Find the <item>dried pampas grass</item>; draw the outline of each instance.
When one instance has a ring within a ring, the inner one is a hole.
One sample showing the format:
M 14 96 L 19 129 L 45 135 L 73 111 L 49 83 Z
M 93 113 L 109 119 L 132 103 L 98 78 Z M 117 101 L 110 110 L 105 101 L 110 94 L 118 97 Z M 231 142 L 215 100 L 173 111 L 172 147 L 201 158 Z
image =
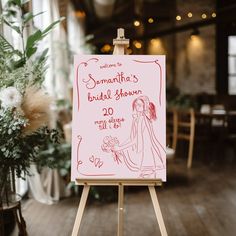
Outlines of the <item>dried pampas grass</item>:
M 24 113 L 24 115 L 28 120 L 28 125 L 24 128 L 23 132 L 26 136 L 27 135 L 34 132 L 40 128 L 48 124 L 49 124 L 50 116 L 50 105 L 52 101 L 51 97 L 47 95 L 41 90 L 38 89 L 34 87 L 27 87 L 23 99 L 22 105 L 22 109 Z

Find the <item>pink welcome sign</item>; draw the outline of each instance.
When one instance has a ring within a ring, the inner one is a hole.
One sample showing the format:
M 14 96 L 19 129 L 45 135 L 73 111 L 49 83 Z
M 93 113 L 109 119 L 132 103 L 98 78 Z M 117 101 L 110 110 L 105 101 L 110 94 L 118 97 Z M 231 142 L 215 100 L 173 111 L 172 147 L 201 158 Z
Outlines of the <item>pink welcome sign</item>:
M 166 114 L 165 99 L 165 56 L 109 55 L 83 55 L 79 56 L 75 56 L 75 77 L 73 91 L 73 116 L 72 139 L 72 181 L 78 178 L 105 179 L 135 179 L 156 178 L 166 182 L 166 155 L 165 151 L 166 141 L 165 118 Z

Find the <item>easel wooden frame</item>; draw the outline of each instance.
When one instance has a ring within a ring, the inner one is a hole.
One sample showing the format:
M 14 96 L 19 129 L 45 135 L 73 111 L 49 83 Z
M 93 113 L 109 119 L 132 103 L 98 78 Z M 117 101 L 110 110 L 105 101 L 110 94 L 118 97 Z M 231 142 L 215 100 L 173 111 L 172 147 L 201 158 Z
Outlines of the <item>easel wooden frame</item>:
M 117 236 L 123 236 L 124 209 L 124 186 L 148 186 L 155 213 L 160 230 L 162 236 L 168 236 L 162 215 L 158 199 L 156 193 L 155 186 L 161 186 L 163 182 L 159 179 L 113 179 L 77 179 L 75 184 L 84 186 L 79 205 L 72 233 L 72 236 L 76 236 L 79 235 L 79 230 L 81 223 L 82 218 L 90 188 L 92 186 L 118 186 L 118 223 Z M 120 28 L 117 33 L 117 38 L 113 40 L 114 49 L 113 54 L 118 55 L 122 55 L 126 54 L 127 48 L 129 44 L 129 40 L 125 38 L 124 33 L 124 29 Z

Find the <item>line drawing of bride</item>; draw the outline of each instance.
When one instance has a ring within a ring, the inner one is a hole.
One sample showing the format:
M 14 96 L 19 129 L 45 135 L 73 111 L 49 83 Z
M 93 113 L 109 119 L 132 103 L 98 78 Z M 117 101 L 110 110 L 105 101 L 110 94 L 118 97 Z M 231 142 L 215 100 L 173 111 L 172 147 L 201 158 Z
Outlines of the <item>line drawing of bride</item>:
M 129 139 L 125 142 L 119 145 L 120 142 L 114 146 L 113 151 L 119 154 L 123 157 L 124 162 L 130 171 L 135 172 L 139 172 L 139 178 L 156 178 L 158 170 L 165 169 L 165 163 L 163 157 L 165 155 L 166 151 L 156 137 L 154 131 L 152 122 L 156 121 L 157 118 L 156 113 L 156 109 L 154 103 L 150 102 L 148 96 L 140 96 L 134 100 L 132 104 L 132 108 L 134 112 L 130 135 Z

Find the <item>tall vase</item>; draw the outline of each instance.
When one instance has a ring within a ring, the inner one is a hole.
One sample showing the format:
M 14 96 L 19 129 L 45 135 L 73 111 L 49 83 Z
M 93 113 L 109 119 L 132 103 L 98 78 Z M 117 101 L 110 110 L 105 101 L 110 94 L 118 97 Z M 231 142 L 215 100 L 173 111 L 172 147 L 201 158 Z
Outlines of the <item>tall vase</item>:
M 2 166 L 0 169 L 0 235 L 9 235 L 9 228 L 12 229 L 15 223 L 14 216 L 12 211 L 7 211 L 7 209 L 9 209 L 15 204 L 20 201 L 20 196 L 16 194 L 15 187 L 15 180 L 14 169 L 9 167 Z
M 0 181 L 0 204 L 9 206 L 8 205 L 17 201 L 19 201 L 19 195 L 18 197 L 16 193 L 15 182 L 15 175 L 14 168 L 9 167 L 1 168 Z

